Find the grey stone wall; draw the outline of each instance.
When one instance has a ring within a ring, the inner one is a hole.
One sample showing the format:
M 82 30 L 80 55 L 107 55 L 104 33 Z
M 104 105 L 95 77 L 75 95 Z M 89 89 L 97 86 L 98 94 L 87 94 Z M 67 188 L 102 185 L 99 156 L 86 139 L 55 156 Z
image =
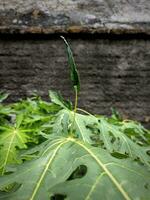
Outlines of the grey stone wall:
M 0 32 L 5 32 L 12 33 L 16 32 L 23 33 L 44 33 L 44 34 L 57 32 L 72 33 L 79 33 L 84 32 L 95 33 L 112 32 L 116 34 L 129 33 L 137 33 L 142 32 L 149 35 L 150 33 L 150 4 L 149 0 L 84 0 L 0 0 Z
M 25 0 L 0 0 L 0 89 L 12 93 L 8 100 L 10 102 L 29 95 L 35 90 L 46 99 L 49 88 L 59 90 L 63 93 L 65 97 L 72 98 L 73 94 L 71 91 L 69 76 L 64 44 L 58 36 L 65 34 L 71 44 L 80 73 L 81 79 L 81 92 L 79 100 L 79 106 L 91 112 L 103 114 L 110 114 L 110 107 L 115 107 L 126 117 L 138 120 L 150 127 L 150 35 L 150 1 L 146 0 L 91 0 Z M 30 35 L 29 39 L 26 34 Z

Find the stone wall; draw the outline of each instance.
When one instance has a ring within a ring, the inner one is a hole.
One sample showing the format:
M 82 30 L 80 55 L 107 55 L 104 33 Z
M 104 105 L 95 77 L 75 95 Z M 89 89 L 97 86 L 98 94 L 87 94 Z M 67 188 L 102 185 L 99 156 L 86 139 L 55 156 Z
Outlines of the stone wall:
M 36 90 L 44 99 L 48 99 L 48 89 L 55 89 L 61 91 L 64 96 L 72 99 L 73 95 L 70 84 L 69 75 L 64 43 L 59 36 L 64 34 L 71 45 L 80 74 L 81 80 L 81 91 L 79 101 L 79 106 L 91 112 L 102 114 L 110 114 L 110 107 L 115 107 L 122 113 L 124 117 L 132 118 L 140 121 L 148 126 L 150 121 L 150 36 L 150 16 L 149 11 L 150 5 L 149 1 L 123 0 L 109 1 L 95 0 L 91 2 L 90 0 L 83 1 L 75 0 L 67 1 L 63 0 L 57 1 L 26 0 L 25 2 L 21 0 L 1 0 L 0 5 L 0 82 L 1 90 L 11 93 L 8 102 L 11 102 L 32 94 Z
M 25 0 L 0 0 L 0 32 L 4 32 L 13 33 L 17 32 L 22 33 L 42 33 L 46 34 L 51 33 L 82 33 L 80 32 L 89 33 L 96 33 L 111 32 L 116 34 L 129 33 L 141 33 L 150 34 L 150 4 L 149 0 L 94 0 Z

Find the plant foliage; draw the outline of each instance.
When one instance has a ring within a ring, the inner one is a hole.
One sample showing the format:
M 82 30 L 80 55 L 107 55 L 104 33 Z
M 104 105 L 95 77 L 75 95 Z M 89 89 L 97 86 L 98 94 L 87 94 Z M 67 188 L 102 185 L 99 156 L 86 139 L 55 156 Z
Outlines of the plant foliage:
M 80 83 L 78 74 L 70 47 L 66 40 L 63 38 L 67 47 L 68 61 L 71 72 L 71 78 L 75 91 L 75 106 L 73 107 L 70 101 L 65 101 L 61 95 L 53 91 L 49 91 L 49 96 L 52 101 L 45 101 L 36 95 L 25 100 L 21 100 L 16 103 L 8 104 L 2 103 L 9 95 L 0 92 L 0 199 L 5 200 L 79 200 L 97 200 L 101 199 L 106 200 L 110 199 L 115 200 L 150 200 L 150 131 L 144 128 L 140 123 L 130 120 L 123 120 L 120 116 L 114 109 L 111 117 L 93 115 L 77 107 L 77 98 L 80 88 Z

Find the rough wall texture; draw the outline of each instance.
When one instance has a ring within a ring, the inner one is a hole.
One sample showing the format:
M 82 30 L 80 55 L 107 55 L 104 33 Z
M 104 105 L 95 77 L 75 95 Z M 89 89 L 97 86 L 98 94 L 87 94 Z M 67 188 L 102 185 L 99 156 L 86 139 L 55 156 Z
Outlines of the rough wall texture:
M 149 102 L 150 98 L 150 58 L 150 41 L 138 40 L 106 40 L 96 39 L 91 41 L 83 39 L 69 40 L 73 49 L 80 73 L 82 85 L 80 97 L 80 106 L 92 112 L 104 114 L 109 114 L 111 105 L 117 108 L 125 115 L 141 121 L 148 121 L 150 112 L 150 106 Z M 30 94 L 36 89 L 43 97 L 47 98 L 47 92 L 50 88 L 60 90 L 65 96 L 70 98 L 72 94 L 70 91 L 70 81 L 68 77 L 68 69 L 64 45 L 61 40 L 27 40 L 21 41 L 18 40 L 14 41 L 0 41 L 0 81 L 1 89 L 4 89 L 12 94 L 10 97 L 9 101 L 13 101 L 19 98 Z
M 88 32 L 92 33 L 97 32 L 99 33 L 104 32 L 113 32 L 118 34 L 123 33 L 135 33 L 142 32 L 150 35 L 150 4 L 149 0 L 95 0 L 25 0 L 0 0 L 0 32 L 6 32 L 13 33 L 11 32 L 28 33 L 42 33 L 65 32 Z
M 80 106 L 92 112 L 104 114 L 109 114 L 111 105 L 118 108 L 125 116 L 139 120 L 150 124 L 150 49 L 150 39 L 148 39 L 150 35 L 150 0 L 66 0 L 0 0 L 0 34 L 9 33 L 9 40 L 0 39 L 0 88 L 11 93 L 9 101 L 14 101 L 21 97 L 31 94 L 36 89 L 43 97 L 47 98 L 47 92 L 49 88 L 61 90 L 66 97 L 71 97 L 72 95 L 68 74 L 66 57 L 63 42 L 55 36 L 52 39 L 51 34 L 55 35 L 55 33 L 63 34 L 65 33 L 68 38 L 70 33 L 73 34 L 78 33 L 78 38 L 69 40 L 75 54 L 75 58 L 81 75 L 82 85 L 82 91 L 80 95 Z M 32 36 L 30 40 L 20 40 L 12 35 L 16 33 L 26 35 L 28 32 Z M 122 39 L 114 39 L 110 37 L 110 33 L 116 35 L 120 34 Z M 147 37 L 147 40 L 137 38 L 136 34 L 141 34 Z M 132 39 L 124 39 L 124 34 L 133 34 Z M 88 38 L 80 37 L 80 33 L 90 34 Z M 105 39 L 101 37 L 102 33 L 106 34 Z M 45 34 L 49 39 L 43 40 Z M 98 34 L 97 40 L 94 36 Z M 36 39 L 38 34 L 40 39 Z

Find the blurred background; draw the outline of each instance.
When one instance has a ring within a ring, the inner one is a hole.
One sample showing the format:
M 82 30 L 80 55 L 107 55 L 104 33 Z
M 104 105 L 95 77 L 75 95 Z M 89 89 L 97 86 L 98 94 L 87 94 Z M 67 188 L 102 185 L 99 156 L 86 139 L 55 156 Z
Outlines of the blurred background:
M 125 118 L 133 119 L 142 122 L 145 126 L 150 127 L 150 1 L 146 0 L 83 0 L 2 0 L 0 2 L 0 90 L 11 93 L 7 102 L 14 102 L 21 98 L 32 95 L 35 91 L 45 99 L 48 99 L 48 90 L 52 89 L 60 91 L 66 99 L 73 99 L 73 91 L 72 93 L 66 54 L 64 42 L 60 39 L 61 34 L 66 38 L 71 46 L 80 75 L 81 81 L 81 92 L 79 98 L 79 106 L 93 113 L 111 115 L 111 107 L 116 108 L 121 114 Z

